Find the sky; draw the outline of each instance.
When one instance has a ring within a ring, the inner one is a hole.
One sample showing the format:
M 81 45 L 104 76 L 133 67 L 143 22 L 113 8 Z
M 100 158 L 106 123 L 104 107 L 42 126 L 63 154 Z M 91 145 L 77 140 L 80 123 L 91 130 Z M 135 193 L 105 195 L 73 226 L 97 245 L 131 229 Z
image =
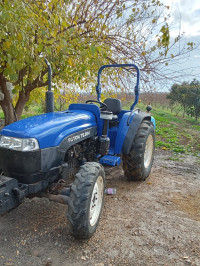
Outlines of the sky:
M 194 42 L 197 47 L 200 42 L 200 0 L 162 0 L 168 6 L 170 6 L 171 15 L 170 22 L 170 35 L 172 38 L 176 36 L 183 32 L 186 39 L 186 42 Z M 195 78 L 200 80 L 200 46 L 189 54 L 186 60 L 181 61 L 181 64 L 176 67 L 180 70 L 185 69 L 185 75 L 179 81 L 189 81 Z
M 181 26 L 181 32 L 185 32 L 185 36 L 190 37 L 200 37 L 200 27 L 199 23 L 200 15 L 200 1 L 198 0 L 164 0 L 165 4 L 169 6 L 172 12 L 172 17 L 170 21 L 177 25 L 171 33 L 172 36 L 178 34 L 179 32 L 179 26 Z

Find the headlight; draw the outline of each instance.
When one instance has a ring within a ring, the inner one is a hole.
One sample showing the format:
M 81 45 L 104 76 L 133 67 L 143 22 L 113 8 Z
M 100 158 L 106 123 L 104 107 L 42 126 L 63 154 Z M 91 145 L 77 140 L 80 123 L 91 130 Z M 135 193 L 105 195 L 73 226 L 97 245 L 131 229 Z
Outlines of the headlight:
M 30 151 L 39 149 L 39 145 L 37 140 L 33 138 L 24 139 L 11 137 L 5 136 L 0 136 L 0 147 L 21 151 Z

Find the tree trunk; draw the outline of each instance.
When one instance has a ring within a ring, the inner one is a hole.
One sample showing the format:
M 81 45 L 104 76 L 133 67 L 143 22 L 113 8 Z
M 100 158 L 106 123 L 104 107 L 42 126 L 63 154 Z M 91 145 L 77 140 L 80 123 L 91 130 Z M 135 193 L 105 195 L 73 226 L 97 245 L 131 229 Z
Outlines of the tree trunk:
M 19 97 L 17 103 L 15 107 L 16 114 L 18 118 L 19 119 L 20 119 L 24 109 L 26 102 L 29 100 L 30 94 L 29 92 L 20 91 L 19 93 Z
M 26 103 L 29 99 L 30 96 L 29 87 L 25 93 L 23 90 L 19 92 L 19 97 L 15 109 L 13 106 L 12 102 L 12 98 L 9 91 L 8 90 L 6 84 L 6 79 L 3 75 L 3 73 L 0 73 L 0 88 L 4 96 L 4 98 L 1 102 L 0 100 L 0 105 L 3 111 L 5 119 L 5 125 L 8 125 L 12 123 L 21 118 L 21 116 L 23 112 L 24 107 Z
M 7 88 L 6 84 L 6 80 L 2 73 L 0 73 L 0 86 L 1 90 L 4 95 L 4 98 L 1 102 L 0 100 L 0 105 L 3 111 L 5 119 L 5 125 L 8 125 L 16 121 L 14 110 L 12 103 L 12 98 Z
M 0 103 L 0 107 L 1 106 L 4 113 L 5 121 L 5 126 L 10 124 L 16 121 L 14 110 L 13 105 L 12 107 L 12 103 L 8 102 L 4 100 L 5 101 L 1 101 Z

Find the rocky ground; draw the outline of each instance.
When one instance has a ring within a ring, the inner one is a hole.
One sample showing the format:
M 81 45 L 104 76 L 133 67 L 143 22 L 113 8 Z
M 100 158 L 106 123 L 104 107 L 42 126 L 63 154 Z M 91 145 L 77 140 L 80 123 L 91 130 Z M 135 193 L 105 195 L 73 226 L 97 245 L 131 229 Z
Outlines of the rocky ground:
M 58 266 L 77 265 L 94 265 L 98 266 L 111 265 L 200 265 L 200 166 L 198 157 L 185 156 L 179 161 L 170 161 L 171 154 L 167 151 L 157 150 L 152 171 L 150 177 L 144 182 L 131 183 L 126 181 L 121 167 L 113 168 L 106 168 L 107 182 L 107 187 L 113 187 L 117 189 L 117 195 L 107 195 L 102 217 L 96 233 L 89 241 L 76 241 L 71 234 L 69 224 L 65 217 L 67 206 L 52 202 L 45 198 L 37 198 L 27 199 L 16 209 L 0 217 L 0 265 L 21 265 L 25 266 L 52 265 Z

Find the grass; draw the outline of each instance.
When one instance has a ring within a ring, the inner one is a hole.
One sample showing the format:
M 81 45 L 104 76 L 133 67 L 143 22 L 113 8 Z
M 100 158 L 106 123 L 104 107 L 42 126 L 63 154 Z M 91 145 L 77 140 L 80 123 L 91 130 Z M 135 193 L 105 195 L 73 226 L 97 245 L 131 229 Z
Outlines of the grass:
M 22 113 L 21 119 L 24 119 L 28 117 L 37 115 L 43 113 L 42 110 L 43 109 L 37 106 L 30 106 L 32 107 L 27 110 L 24 110 L 23 115 Z M 4 115 L 2 110 L 0 110 L 0 119 L 4 119 Z
M 3 111 L 1 109 L 0 111 L 0 119 L 3 119 L 4 117 Z
M 165 110 L 152 110 L 152 114 L 156 120 L 156 146 L 162 149 L 169 150 L 173 151 L 174 157 L 183 153 L 196 155 L 200 154 L 200 126 L 198 122 L 194 119 L 184 118 L 175 116 L 169 112 Z

